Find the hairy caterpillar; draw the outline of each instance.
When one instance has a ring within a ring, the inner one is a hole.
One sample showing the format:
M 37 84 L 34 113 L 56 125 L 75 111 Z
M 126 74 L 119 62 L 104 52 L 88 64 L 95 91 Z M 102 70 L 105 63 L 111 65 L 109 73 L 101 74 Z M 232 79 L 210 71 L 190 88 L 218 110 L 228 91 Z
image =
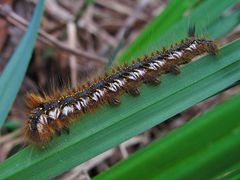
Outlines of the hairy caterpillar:
M 194 29 L 190 29 L 188 37 L 180 43 L 173 46 L 169 50 L 164 49 L 138 59 L 129 66 L 126 65 L 120 66 L 110 75 L 106 75 L 91 84 L 87 84 L 77 88 L 65 90 L 64 92 L 56 92 L 50 96 L 46 95 L 42 97 L 34 94 L 29 94 L 26 99 L 29 110 L 29 119 L 25 122 L 23 130 L 27 140 L 31 143 L 40 144 L 47 142 L 56 134 L 60 135 L 61 131 L 65 131 L 69 134 L 69 124 L 75 120 L 75 118 L 80 116 L 85 113 L 95 109 L 99 106 L 107 102 L 113 105 L 117 105 L 120 103 L 119 96 L 125 92 L 136 97 L 140 94 L 138 87 L 143 83 L 152 84 L 160 84 L 158 77 L 162 74 L 170 72 L 174 74 L 179 74 L 180 72 L 179 66 L 190 62 L 195 57 L 204 53 L 210 53 L 214 55 L 217 53 L 217 46 L 213 41 L 203 38 L 196 38 L 194 35 Z

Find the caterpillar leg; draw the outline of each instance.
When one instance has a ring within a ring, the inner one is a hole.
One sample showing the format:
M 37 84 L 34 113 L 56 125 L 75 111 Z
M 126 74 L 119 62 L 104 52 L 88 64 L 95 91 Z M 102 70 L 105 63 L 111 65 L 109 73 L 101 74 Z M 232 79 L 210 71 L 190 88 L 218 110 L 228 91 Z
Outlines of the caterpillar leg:
M 62 130 L 68 134 L 70 134 L 70 130 L 67 126 L 63 126 Z
M 61 136 L 61 129 L 56 129 L 55 132 L 57 136 Z
M 139 88 L 130 88 L 126 90 L 127 93 L 133 96 L 139 96 L 140 94 Z
M 114 97 L 110 98 L 109 97 L 108 102 L 109 104 L 115 106 L 119 105 L 121 103 L 119 99 L 117 98 L 112 98 Z
M 67 126 L 63 126 L 63 127 L 55 130 L 55 134 L 58 136 L 62 136 L 61 135 L 63 131 L 67 133 L 68 135 L 70 132 L 70 131 L 68 127 Z
M 146 77 L 144 80 L 144 83 L 147 84 L 155 85 L 159 85 L 161 82 L 158 77 L 148 76 L 150 77 Z
M 180 74 L 181 71 L 180 70 L 179 66 L 175 65 L 171 65 L 170 69 L 169 70 L 172 74 L 176 75 Z

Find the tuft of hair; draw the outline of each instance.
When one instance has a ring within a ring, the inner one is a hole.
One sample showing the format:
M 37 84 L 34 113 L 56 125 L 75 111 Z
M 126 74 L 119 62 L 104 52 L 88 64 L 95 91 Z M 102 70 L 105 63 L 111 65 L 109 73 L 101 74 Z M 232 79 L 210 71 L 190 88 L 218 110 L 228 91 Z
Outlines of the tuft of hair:
M 188 37 L 195 37 L 195 34 L 196 30 L 195 25 L 190 25 L 188 31 Z
M 45 102 L 45 99 L 40 96 L 36 94 L 30 93 L 29 92 L 26 96 L 25 101 L 28 109 L 32 109 L 40 105 Z

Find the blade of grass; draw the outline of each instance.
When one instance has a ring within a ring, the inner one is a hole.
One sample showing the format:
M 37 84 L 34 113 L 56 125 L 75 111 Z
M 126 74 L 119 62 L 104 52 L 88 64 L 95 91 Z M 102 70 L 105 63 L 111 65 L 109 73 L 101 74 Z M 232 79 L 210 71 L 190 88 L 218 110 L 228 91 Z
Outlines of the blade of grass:
M 155 38 L 160 36 L 170 28 L 170 27 L 181 19 L 186 11 L 197 5 L 199 1 L 196 0 L 192 1 L 187 0 L 187 1 L 172 0 L 169 3 L 162 13 L 149 23 L 140 34 L 129 46 L 124 52 L 124 56 L 130 57 L 128 56 L 132 54 L 132 52 L 139 51 L 140 51 L 146 47 L 150 46 L 155 39 Z M 124 62 L 127 61 L 125 58 Z
M 208 34 L 206 31 L 208 26 L 212 23 L 216 21 L 223 12 L 225 10 L 229 7 L 238 2 L 238 0 L 224 0 L 220 1 L 216 0 L 209 0 L 202 3 L 195 9 L 191 12 L 189 16 L 183 18 L 178 22 L 168 28 L 166 32 L 157 34 L 154 34 L 150 32 L 142 33 L 144 37 L 138 37 L 141 39 L 147 38 L 152 39 L 151 43 L 147 44 L 144 42 L 139 42 L 138 45 L 130 45 L 119 57 L 117 61 L 118 63 L 131 62 L 132 59 L 143 55 L 156 49 L 156 47 L 160 49 L 160 48 L 167 47 L 174 42 L 180 41 L 181 39 L 185 38 L 188 31 L 188 29 L 191 24 L 195 24 L 197 32 L 197 34 Z M 154 30 L 161 28 L 161 24 L 159 27 L 155 27 L 150 24 L 148 28 Z M 211 8 L 211 11 L 205 11 Z
M 13 119 L 6 121 L 3 125 L 2 127 L 5 128 L 12 130 L 19 129 L 21 126 L 21 121 L 16 119 Z
M 116 108 L 105 106 L 93 113 L 90 113 L 83 117 L 72 126 L 70 135 L 66 136 L 57 137 L 43 149 L 38 149 L 32 146 L 28 147 L 14 156 L 10 158 L 0 165 L 0 179 L 9 178 L 21 178 L 28 177 L 28 179 L 33 179 L 50 178 L 79 164 L 132 137 L 148 129 L 170 117 L 203 100 L 213 95 L 229 86 L 240 79 L 240 51 L 239 53 L 240 39 L 221 49 L 219 55 L 215 58 L 211 56 L 204 57 L 182 68 L 182 72 L 180 76 L 166 75 L 161 77 L 162 82 L 161 86 L 154 87 L 142 86 L 142 96 L 137 98 L 132 97 L 125 95 L 122 99 L 122 105 Z
M 227 179 L 236 180 L 240 179 L 240 162 L 238 163 L 237 163 L 233 165 L 229 168 L 227 169 L 226 167 L 225 171 L 224 171 L 219 175 L 214 178 L 217 179 L 223 179 L 223 180 Z
M 44 2 L 46 1 L 42 0 L 44 1 L 39 1 L 34 12 L 34 14 L 30 25 L 28 29 L 17 48 L 14 53 L 11 57 L 8 64 L 6 66 L 0 77 L 0 105 L 1 109 L 0 114 L 0 128 L 3 124 L 5 120 L 12 105 L 18 92 L 24 77 L 29 63 L 34 46 L 40 24 L 41 17 L 44 9 Z
M 237 11 L 229 15 L 222 18 L 209 27 L 208 26 L 208 31 L 212 38 L 215 39 L 222 37 L 239 24 L 240 20 L 240 11 Z
M 240 123 L 239 119 L 240 113 L 239 109 L 240 103 L 240 95 L 234 97 L 222 104 L 217 106 L 207 113 L 189 122 L 182 127 L 175 130 L 136 153 L 126 160 L 121 162 L 104 173 L 96 177 L 96 179 L 125 179 L 129 177 L 133 179 L 210 179 L 221 173 L 230 166 L 240 163 L 239 148 L 240 150 L 240 141 L 239 137 L 240 133 Z

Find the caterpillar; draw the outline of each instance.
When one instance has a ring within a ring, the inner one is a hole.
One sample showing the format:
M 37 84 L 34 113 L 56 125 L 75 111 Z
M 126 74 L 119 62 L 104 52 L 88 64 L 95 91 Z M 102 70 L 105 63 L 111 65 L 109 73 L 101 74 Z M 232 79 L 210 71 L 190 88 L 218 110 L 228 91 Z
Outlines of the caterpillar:
M 190 28 L 187 38 L 179 43 L 172 46 L 168 49 L 163 49 L 160 51 L 156 51 L 149 55 L 139 58 L 130 65 L 126 65 L 120 66 L 113 70 L 111 75 L 106 74 L 102 77 L 92 83 L 88 83 L 73 89 L 69 89 L 62 91 L 57 91 L 50 95 L 44 95 L 42 96 L 30 93 L 26 96 L 26 101 L 28 108 L 28 115 L 29 119 L 24 123 L 23 129 L 27 142 L 35 144 L 42 144 L 48 142 L 55 135 L 59 135 L 64 131 L 69 134 L 69 126 L 76 118 L 88 112 L 96 109 L 103 104 L 108 103 L 112 105 L 116 105 L 120 104 L 120 96 L 125 92 L 136 97 L 140 94 L 139 90 L 139 86 L 143 83 L 156 85 L 160 83 L 159 76 L 165 73 L 179 74 L 180 70 L 179 66 L 190 62 L 195 57 L 207 53 L 214 55 L 216 55 L 218 50 L 216 43 L 213 41 L 208 39 L 195 37 L 194 28 Z

